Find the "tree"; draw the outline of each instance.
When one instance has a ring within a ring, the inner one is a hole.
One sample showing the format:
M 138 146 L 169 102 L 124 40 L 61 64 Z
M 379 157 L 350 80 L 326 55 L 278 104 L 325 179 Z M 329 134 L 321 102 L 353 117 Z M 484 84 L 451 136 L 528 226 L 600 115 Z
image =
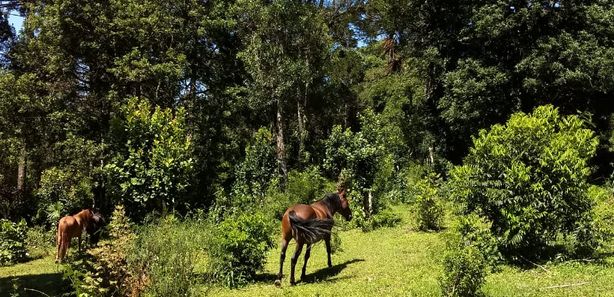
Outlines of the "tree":
M 296 104 L 299 146 L 299 160 L 304 159 L 307 120 L 305 110 L 310 89 L 316 80 L 321 77 L 320 71 L 328 50 L 328 32 L 320 14 L 312 6 L 293 1 L 273 1 L 268 4 L 263 4 L 259 1 L 246 0 L 237 3 L 240 22 L 244 23 L 243 33 L 248 45 L 238 56 L 245 64 L 247 72 L 251 79 L 248 83 L 247 88 L 250 104 L 254 109 L 263 110 L 268 114 L 273 110 L 276 133 L 278 172 L 281 179 L 280 187 L 286 186 L 288 170 L 286 146 L 287 138 L 286 128 L 287 112 L 292 101 Z

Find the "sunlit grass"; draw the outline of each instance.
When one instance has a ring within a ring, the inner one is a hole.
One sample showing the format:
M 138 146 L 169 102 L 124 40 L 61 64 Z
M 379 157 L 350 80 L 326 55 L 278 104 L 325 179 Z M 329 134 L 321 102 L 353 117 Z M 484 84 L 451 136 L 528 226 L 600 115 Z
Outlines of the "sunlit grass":
M 208 286 L 203 282 L 193 290 L 196 296 L 410 296 L 440 296 L 438 280 L 442 272 L 441 263 L 445 244 L 442 233 L 419 232 L 415 230 L 412 213 L 407 206 L 396 206 L 395 210 L 403 219 L 401 224 L 392 228 L 385 228 L 366 233 L 359 230 L 339 231 L 342 250 L 333 255 L 333 269 L 327 268 L 325 246 L 321 243 L 314 246 L 308 266 L 306 278 L 293 287 L 289 285 L 290 259 L 294 251 L 295 243 L 289 246 L 284 267 L 284 280 L 281 288 L 275 287 L 273 283 L 279 267 L 279 251 L 277 247 L 269 252 L 267 265 L 257 281 L 241 289 L 229 289 L 218 286 Z M 483 290 L 486 296 L 614 296 L 614 254 L 607 253 L 599 259 L 544 263 L 527 268 L 505 265 L 497 272 L 488 276 Z M 52 296 L 59 296 L 62 292 L 61 267 L 53 262 L 53 252 L 49 252 L 45 257 L 16 265 L 0 268 L 0 296 L 9 296 L 13 280 L 17 280 L 20 287 L 36 289 Z M 202 257 L 197 266 L 197 275 L 204 275 L 207 257 Z M 304 250 L 297 265 L 296 274 L 298 281 L 303 261 Z M 43 296 L 31 291 L 23 296 Z M 613 250 L 611 245 L 606 251 Z

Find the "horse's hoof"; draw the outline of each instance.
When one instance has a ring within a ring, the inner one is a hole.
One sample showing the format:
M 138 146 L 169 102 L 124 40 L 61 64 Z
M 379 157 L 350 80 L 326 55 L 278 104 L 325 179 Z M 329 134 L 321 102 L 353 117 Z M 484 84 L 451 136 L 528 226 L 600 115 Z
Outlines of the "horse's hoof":
M 274 285 L 277 287 L 281 287 L 281 280 L 277 279 L 276 281 L 275 279 Z
M 295 281 L 291 281 L 290 284 L 291 286 L 295 286 L 296 284 L 296 282 Z

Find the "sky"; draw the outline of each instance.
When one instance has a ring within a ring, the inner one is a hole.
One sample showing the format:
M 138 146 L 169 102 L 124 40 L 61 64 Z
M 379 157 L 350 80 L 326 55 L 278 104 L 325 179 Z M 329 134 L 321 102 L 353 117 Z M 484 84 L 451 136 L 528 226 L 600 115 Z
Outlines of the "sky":
M 12 12 L 9 16 L 9 22 L 15 29 L 16 34 L 19 34 L 20 30 L 22 29 L 23 25 L 24 18 L 16 14 L 16 12 Z

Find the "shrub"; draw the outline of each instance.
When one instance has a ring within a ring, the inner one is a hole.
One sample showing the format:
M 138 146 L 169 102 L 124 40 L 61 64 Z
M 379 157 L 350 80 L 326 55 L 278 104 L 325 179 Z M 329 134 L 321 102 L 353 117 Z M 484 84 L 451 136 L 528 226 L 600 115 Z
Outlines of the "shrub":
M 11 265 L 23 260 L 27 257 L 27 252 L 25 243 L 26 239 L 27 226 L 25 220 L 21 220 L 17 223 L 4 219 L 0 219 L 0 266 Z
M 50 254 L 50 248 L 55 246 L 56 236 L 55 232 L 50 230 L 46 230 L 43 226 L 35 226 L 28 229 L 26 236 L 26 240 L 27 246 L 30 256 L 34 258 L 46 256 Z
M 443 220 L 444 210 L 438 194 L 438 190 L 435 184 L 436 175 L 430 175 L 416 183 L 417 192 L 416 199 L 417 216 L 416 216 L 418 228 L 421 230 L 437 230 L 441 229 Z
M 379 228 L 388 227 L 393 227 L 397 225 L 402 221 L 398 214 L 394 212 L 388 207 L 384 206 L 382 210 L 376 214 L 370 217 L 366 218 L 362 216 L 359 216 L 358 219 L 353 219 L 354 224 L 358 227 L 364 232 L 368 232 Z
M 441 291 L 444 296 L 459 296 L 463 297 L 470 296 L 479 296 L 481 286 L 485 283 L 486 269 L 486 264 L 483 255 L 477 247 L 470 245 L 459 249 L 455 248 L 447 250 L 444 256 L 444 273 L 440 280 Z
M 501 253 L 499 252 L 497 239 L 493 235 L 491 231 L 492 224 L 482 217 L 475 214 L 470 214 L 463 216 L 459 216 L 456 221 L 452 231 L 453 236 L 457 236 L 457 239 L 448 240 L 449 243 L 456 244 L 460 249 L 468 245 L 473 246 L 482 253 L 486 264 L 493 270 L 497 267 L 496 266 L 502 259 Z
M 228 217 L 216 227 L 213 236 L 208 244 L 208 248 L 210 263 L 210 270 L 214 279 L 229 287 L 236 287 L 241 286 L 252 280 L 258 270 L 262 269 L 266 259 L 266 253 L 272 247 L 274 242 L 272 236 L 273 226 L 268 218 L 262 214 L 241 214 Z
M 538 256 L 545 250 L 558 235 L 569 235 L 576 231 L 580 223 L 586 221 L 590 216 L 592 204 L 586 193 L 588 186 L 587 179 L 590 173 L 588 161 L 594 154 L 598 142 L 592 131 L 583 128 L 584 123 L 578 116 L 560 116 L 558 110 L 550 106 L 543 106 L 535 109 L 533 114 L 515 113 L 505 125 L 495 125 L 489 130 L 482 130 L 477 138 L 474 138 L 472 147 L 462 166 L 455 167 L 451 172 L 450 192 L 453 197 L 462 204 L 464 214 L 474 212 L 492 222 L 491 232 L 499 239 L 500 250 L 508 255 L 519 254 Z
M 351 180 L 352 184 L 351 190 L 356 194 L 350 196 L 355 207 L 362 206 L 363 217 L 367 218 L 378 211 L 380 205 L 377 200 L 372 196 L 373 192 L 373 186 L 378 171 L 384 148 L 377 144 L 369 141 L 361 132 L 354 133 L 349 129 L 344 130 L 339 126 L 335 126 L 325 144 L 326 148 L 324 164 L 324 169 L 333 177 L 337 177 L 344 174 L 346 179 Z M 356 210 L 355 218 L 360 219 L 360 216 Z
M 186 127 L 186 112 L 182 107 L 175 110 L 169 108 L 153 107 L 146 99 L 132 98 L 122 108 L 121 115 L 112 121 L 113 149 L 117 153 L 105 167 L 105 172 L 111 180 L 111 184 L 116 185 L 112 190 L 114 195 L 121 201 L 126 204 L 128 213 L 133 218 L 140 218 L 154 210 L 164 213 L 168 209 L 183 208 L 187 202 L 185 194 L 191 183 L 194 166 L 192 137 Z
M 294 201 L 302 203 L 310 203 L 322 198 L 326 193 L 326 179 L 321 175 L 318 166 L 312 166 L 302 171 L 294 170 L 289 172 L 288 178 L 288 182 L 286 190 L 288 196 L 290 196 Z
M 134 290 L 139 291 L 137 279 L 138 275 L 134 275 L 128 270 L 127 263 L 127 257 L 133 245 L 135 236 L 133 232 L 133 227 L 124 210 L 123 205 L 118 205 L 112 214 L 109 226 L 109 240 L 102 240 L 97 247 L 82 253 L 75 253 L 67 263 L 64 270 L 64 279 L 69 280 L 73 289 L 77 294 L 77 296 L 106 296 L 129 295 Z
M 236 181 L 233 186 L 233 196 L 237 197 L 235 204 L 243 204 L 245 199 L 249 200 L 254 197 L 261 198 L 266 194 L 269 185 L 276 175 L 276 166 L 275 148 L 273 136 L 269 130 L 265 128 L 260 128 L 254 135 L 245 150 L 245 159 L 236 167 L 235 171 Z
M 132 275 L 132 280 L 134 287 L 141 288 L 145 295 L 158 296 L 190 296 L 191 289 L 198 280 L 195 271 L 198 258 L 206 243 L 209 227 L 205 222 L 190 219 L 180 220 L 173 216 L 167 216 L 158 223 L 147 225 L 140 229 L 133 248 L 128 258 L 128 265 Z
M 589 195 L 595 203 L 594 212 L 595 224 L 595 228 L 605 242 L 614 238 L 614 195 L 610 189 L 596 186 L 591 186 L 589 189 Z

